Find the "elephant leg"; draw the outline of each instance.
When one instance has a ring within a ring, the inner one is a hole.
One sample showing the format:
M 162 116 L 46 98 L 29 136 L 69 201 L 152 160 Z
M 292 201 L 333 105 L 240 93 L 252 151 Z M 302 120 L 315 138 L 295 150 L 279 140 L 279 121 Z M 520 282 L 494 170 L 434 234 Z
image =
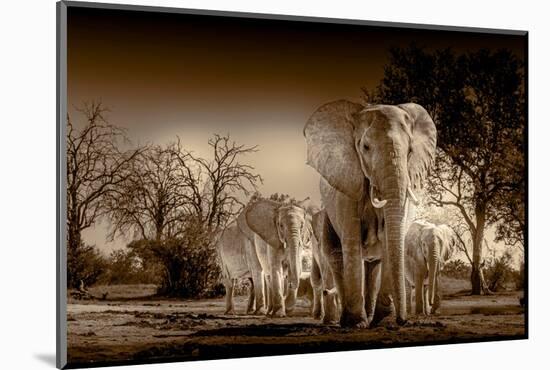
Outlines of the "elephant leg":
M 441 301 L 440 284 L 439 273 L 438 275 L 435 284 L 435 293 L 434 304 L 431 308 L 431 314 L 436 314 L 441 305 Z
M 345 237 L 343 241 L 343 276 L 345 283 L 342 296 L 342 315 L 340 320 L 341 326 L 346 327 L 366 328 L 369 325 L 364 307 L 363 284 L 364 286 L 364 268 L 361 253 L 361 241 L 359 237 L 360 233 L 358 232 L 354 237 Z
M 291 314 L 294 309 L 293 305 L 294 307 L 296 300 L 297 302 L 297 297 L 298 289 L 289 289 L 289 284 L 288 279 L 285 279 L 285 285 L 286 291 L 284 295 L 285 299 L 285 305 L 286 315 Z M 291 302 L 294 302 L 292 305 Z
M 254 315 L 262 314 L 264 306 L 264 280 L 262 271 L 258 269 L 253 275 L 253 279 L 255 302 L 255 306 Z
M 320 269 L 316 261 L 314 259 L 312 262 L 312 270 L 310 276 L 310 278 L 313 290 L 313 300 L 312 317 L 315 319 L 321 319 L 322 315 L 322 298 L 323 284 L 321 278 L 321 274 Z
M 368 325 L 367 318 L 364 307 L 363 287 L 364 281 L 364 269 L 362 257 L 360 219 L 349 214 L 349 224 L 346 225 L 346 230 L 342 232 L 343 237 L 340 241 L 337 234 L 333 228 L 328 219 L 325 219 L 323 230 L 323 239 L 322 243 L 325 254 L 329 260 L 338 294 L 342 308 L 342 312 L 340 316 L 340 326 L 345 327 L 366 328 Z
M 428 286 L 424 286 L 423 295 L 423 301 L 424 305 L 423 306 L 423 310 L 425 315 L 429 315 L 430 314 L 429 295 L 429 291 Z
M 336 293 L 328 294 L 328 292 L 334 290 L 335 284 L 332 272 L 328 266 L 325 266 L 324 273 L 322 274 L 323 282 L 323 286 L 327 288 L 323 291 L 327 293 L 327 294 L 324 294 L 323 299 L 323 324 L 334 324 L 338 323 L 339 314 L 338 303 L 338 294 Z
M 268 316 L 272 314 L 273 307 L 272 286 L 272 280 L 271 275 L 266 275 L 264 280 L 265 286 L 265 290 L 266 310 L 266 315 Z
M 424 282 L 423 275 L 418 274 L 417 272 L 415 279 L 415 313 L 418 315 L 424 314 Z
M 226 292 L 225 301 L 226 299 L 226 307 L 225 314 L 235 315 L 233 299 L 233 293 L 235 284 L 235 280 L 230 278 L 226 278 L 228 279 L 224 279 L 224 284 Z
M 344 289 L 344 284 L 342 270 L 343 272 L 343 259 L 339 244 L 335 247 L 331 248 L 326 248 L 324 252 L 327 259 L 327 270 L 331 271 L 331 275 L 326 274 L 322 274 L 324 285 L 324 293 L 335 287 L 337 292 L 336 295 L 338 299 L 341 299 Z M 334 294 L 331 295 L 334 299 L 330 299 L 328 294 L 322 293 L 324 294 L 323 299 L 324 315 L 323 322 L 333 320 L 330 316 L 334 316 L 336 322 L 341 314 L 336 308 L 336 298 Z M 329 279 L 330 275 L 330 283 L 324 279 Z
M 250 283 L 250 285 L 248 293 L 248 300 L 246 314 L 251 314 L 254 310 L 255 297 L 254 292 L 254 281 L 250 276 L 248 279 Z
M 391 271 L 387 263 L 384 263 L 385 259 L 387 262 L 387 254 L 384 247 L 383 250 L 384 250 L 383 259 L 381 265 L 381 273 L 382 277 L 378 297 L 376 301 L 375 311 L 371 321 L 370 322 L 370 326 L 373 327 L 377 325 L 385 318 L 391 315 L 394 311 L 393 301 L 392 296 L 392 289 L 391 280 L 392 282 Z
M 406 299 L 407 309 L 407 313 L 410 314 L 412 313 L 412 287 L 409 281 L 406 281 Z
M 424 276 L 426 275 L 426 271 L 421 268 L 416 268 L 414 277 L 415 312 L 418 316 L 424 314 Z
M 380 291 L 381 283 L 381 261 L 367 262 L 365 260 L 365 289 L 366 287 L 365 296 L 365 308 L 367 316 L 369 322 L 372 322 L 374 315 L 376 307 L 377 299 Z
M 282 268 L 280 264 L 278 266 L 274 266 L 272 270 L 272 280 L 271 284 L 272 292 L 272 311 L 271 316 L 276 317 L 285 317 L 286 315 L 284 304 L 283 290 L 284 278 Z

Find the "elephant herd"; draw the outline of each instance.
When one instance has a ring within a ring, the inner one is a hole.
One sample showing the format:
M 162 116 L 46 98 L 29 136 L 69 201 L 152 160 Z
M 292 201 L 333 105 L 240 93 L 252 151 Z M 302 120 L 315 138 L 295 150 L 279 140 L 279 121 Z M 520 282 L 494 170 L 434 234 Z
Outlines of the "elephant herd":
M 408 312 L 412 312 L 412 290 L 415 290 L 415 313 L 434 314 L 440 303 L 439 270 L 454 251 L 455 244 L 450 227 L 420 221 L 412 222 L 419 201 L 415 193 L 421 186 L 434 161 L 436 146 L 436 126 L 427 111 L 418 104 L 384 105 L 365 106 L 348 101 L 340 100 L 323 105 L 310 117 L 303 130 L 307 147 L 307 164 L 320 173 L 321 210 L 306 207 L 304 201 L 281 201 L 260 198 L 251 200 L 234 223 L 225 230 L 219 239 L 218 246 L 226 292 L 226 313 L 234 313 L 233 291 L 236 280 L 247 277 L 251 282 L 247 313 L 264 313 L 276 317 L 283 317 L 295 308 L 302 271 L 302 256 L 307 249 L 311 254 L 312 316 L 326 323 L 338 323 L 344 327 L 366 328 L 374 325 L 393 312 L 397 323 L 401 325 L 406 322 Z

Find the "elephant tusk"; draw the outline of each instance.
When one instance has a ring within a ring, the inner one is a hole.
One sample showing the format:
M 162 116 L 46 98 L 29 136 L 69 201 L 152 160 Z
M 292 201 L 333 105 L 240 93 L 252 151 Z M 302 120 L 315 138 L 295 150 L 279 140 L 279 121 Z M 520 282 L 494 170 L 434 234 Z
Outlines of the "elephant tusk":
M 387 202 L 387 200 L 379 200 L 379 199 L 374 197 L 374 187 L 371 183 L 370 188 L 370 197 L 373 207 L 377 208 L 381 208 L 385 206 Z
M 418 206 L 420 202 L 419 201 L 414 194 L 410 186 L 407 188 L 407 192 L 413 203 Z
M 323 295 L 326 296 L 331 296 L 336 294 L 337 292 L 336 287 L 331 288 L 333 289 L 324 289 L 323 291 Z
M 326 297 L 330 297 L 334 295 L 339 292 L 336 289 L 336 287 L 331 288 L 333 289 L 324 289 L 323 291 L 323 295 Z

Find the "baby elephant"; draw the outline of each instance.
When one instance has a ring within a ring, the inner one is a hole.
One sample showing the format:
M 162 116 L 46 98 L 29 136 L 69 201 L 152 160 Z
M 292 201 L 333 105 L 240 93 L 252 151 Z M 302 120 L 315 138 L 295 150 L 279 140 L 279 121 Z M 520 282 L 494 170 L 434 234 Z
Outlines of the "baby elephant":
M 456 245 L 455 234 L 449 226 L 443 224 L 437 225 L 423 221 L 416 221 L 410 226 L 405 239 L 405 257 L 407 302 L 408 310 L 412 311 L 412 287 L 415 287 L 415 310 L 416 314 L 435 314 L 440 305 L 440 291 L 439 274 L 443 264 L 451 258 L 455 251 Z

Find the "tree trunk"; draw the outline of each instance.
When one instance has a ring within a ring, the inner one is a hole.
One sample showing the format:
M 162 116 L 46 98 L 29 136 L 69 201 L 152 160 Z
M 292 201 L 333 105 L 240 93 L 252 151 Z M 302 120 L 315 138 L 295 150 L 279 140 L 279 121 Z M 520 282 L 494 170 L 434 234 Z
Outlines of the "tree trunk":
M 81 231 L 78 225 L 76 216 L 72 213 L 67 226 L 67 286 L 70 288 L 76 288 L 79 286 L 82 276 L 82 267 L 80 259 Z
M 479 265 L 476 266 L 475 262 L 472 267 L 471 280 L 472 290 L 471 294 L 474 295 L 481 295 L 482 290 L 481 285 L 481 281 L 480 270 Z
M 471 295 L 481 295 L 483 290 L 483 280 L 481 271 L 482 263 L 484 231 L 486 220 L 486 205 L 482 203 L 480 204 L 476 204 L 475 212 L 476 216 L 476 228 L 473 232 L 472 238 L 473 242 L 472 265 L 471 279 L 472 291 Z

